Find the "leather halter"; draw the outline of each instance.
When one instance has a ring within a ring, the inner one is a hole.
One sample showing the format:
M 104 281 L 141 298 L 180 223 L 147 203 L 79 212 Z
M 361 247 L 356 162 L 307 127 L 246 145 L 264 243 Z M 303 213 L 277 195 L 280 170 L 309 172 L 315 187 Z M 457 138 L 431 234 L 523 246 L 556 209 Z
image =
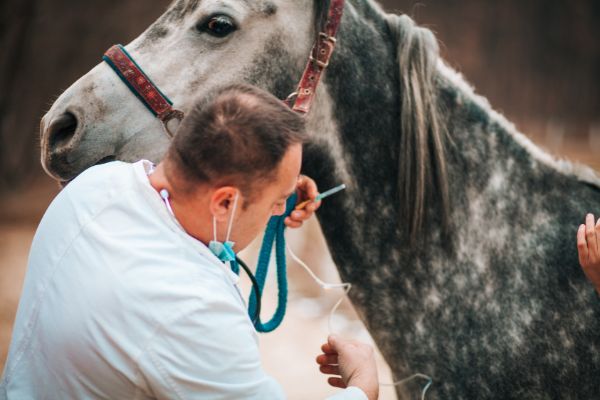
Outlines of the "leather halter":
M 131 91 L 162 123 L 168 136 L 172 138 L 174 133 L 169 129 L 168 124 L 172 119 L 182 120 L 184 116 L 183 112 L 174 108 L 171 100 L 165 95 L 160 90 L 144 72 L 122 45 L 118 44 L 113 46 L 105 52 L 103 59 L 115 72 Z M 335 47 L 337 30 L 341 21 L 345 0 L 331 0 L 328 12 L 327 20 L 313 47 L 300 81 L 296 89 L 285 101 L 294 111 L 304 114 L 309 112 L 322 74 L 329 64 L 330 59 Z
M 155 116 L 160 119 L 169 137 L 173 137 L 173 134 L 168 127 L 168 122 L 172 119 L 182 120 L 184 116 L 183 112 L 172 107 L 173 103 L 167 96 L 163 94 L 147 75 L 143 71 L 125 49 L 122 45 L 118 44 L 113 46 L 104 53 L 103 60 L 108 63 L 126 85 Z
M 336 44 L 336 36 L 342 17 L 345 0 L 331 0 L 328 12 L 327 20 L 323 29 L 319 34 L 317 40 L 312 49 L 308 61 L 297 88 L 288 98 L 288 104 L 290 104 L 289 100 L 295 96 L 295 100 L 291 107 L 294 111 L 306 114 L 310 111 L 311 106 L 315 96 L 317 87 L 323 72 L 328 66 Z

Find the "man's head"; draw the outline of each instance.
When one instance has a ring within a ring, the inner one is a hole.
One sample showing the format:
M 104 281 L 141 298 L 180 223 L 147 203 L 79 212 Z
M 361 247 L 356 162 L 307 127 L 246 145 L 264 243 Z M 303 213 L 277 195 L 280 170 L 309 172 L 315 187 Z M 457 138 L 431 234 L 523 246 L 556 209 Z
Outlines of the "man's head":
M 219 90 L 208 99 L 200 100 L 182 122 L 167 153 L 164 163 L 165 176 L 170 186 L 186 204 L 202 207 L 218 220 L 219 235 L 218 240 L 224 240 L 224 227 L 232 211 L 233 200 L 239 192 L 238 209 L 235 216 L 232 240 L 237 242 L 236 250 L 243 248 L 259 233 L 270 216 L 281 214 L 285 209 L 285 199 L 294 191 L 301 164 L 302 144 L 306 139 L 304 120 L 271 94 L 249 85 L 236 85 Z

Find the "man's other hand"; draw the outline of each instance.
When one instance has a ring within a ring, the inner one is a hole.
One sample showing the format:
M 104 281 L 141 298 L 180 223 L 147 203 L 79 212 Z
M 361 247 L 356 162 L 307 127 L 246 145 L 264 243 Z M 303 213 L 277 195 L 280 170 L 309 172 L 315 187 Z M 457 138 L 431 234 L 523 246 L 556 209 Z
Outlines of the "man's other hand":
M 322 345 L 321 349 L 324 353 L 317 356 L 316 360 L 320 367 L 320 371 L 325 374 L 334 375 L 328 378 L 328 383 L 332 386 L 343 388 L 350 386 L 354 386 L 360 388 L 367 396 L 369 400 L 377 400 L 379 392 L 379 386 L 377 369 L 375 361 L 373 348 L 371 346 L 358 341 L 344 339 L 336 335 L 329 335 L 328 342 Z
M 284 221 L 285 225 L 291 228 L 298 228 L 302 226 L 304 221 L 308 220 L 320 206 L 321 202 L 314 202 L 319 193 L 315 181 L 307 176 L 301 175 L 299 176 L 296 191 L 298 196 L 297 205 L 305 201 L 309 200 L 302 210 L 294 210 Z

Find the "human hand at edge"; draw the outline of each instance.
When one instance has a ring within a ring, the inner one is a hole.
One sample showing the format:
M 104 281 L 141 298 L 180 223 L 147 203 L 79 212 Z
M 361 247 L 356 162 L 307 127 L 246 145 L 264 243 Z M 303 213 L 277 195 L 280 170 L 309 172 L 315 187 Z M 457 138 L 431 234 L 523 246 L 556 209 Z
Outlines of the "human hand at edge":
M 600 293 L 600 217 L 594 225 L 595 218 L 593 214 L 587 214 L 585 224 L 580 225 L 577 234 L 577 245 L 579 257 L 579 261 L 587 277 L 594 285 L 599 295 Z
M 320 367 L 320 371 L 325 374 L 336 375 L 328 378 L 328 383 L 332 386 L 342 388 L 353 386 L 360 388 L 367 396 L 369 400 L 377 400 L 379 393 L 379 386 L 377 369 L 375 361 L 374 352 L 371 346 L 361 342 L 353 340 L 344 339 L 336 335 L 330 335 L 327 342 L 321 346 L 323 353 L 317 356 L 316 360 Z

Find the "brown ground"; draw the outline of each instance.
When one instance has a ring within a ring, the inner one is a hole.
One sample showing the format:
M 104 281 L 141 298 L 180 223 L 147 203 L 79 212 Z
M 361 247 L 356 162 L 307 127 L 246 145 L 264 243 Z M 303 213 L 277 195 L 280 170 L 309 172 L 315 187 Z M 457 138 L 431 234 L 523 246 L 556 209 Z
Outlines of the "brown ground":
M 304 271 L 292 263 L 290 267 L 290 300 L 286 320 L 276 332 L 261 336 L 261 349 L 266 370 L 282 383 L 290 399 L 321 398 L 336 391 L 328 386 L 325 379 L 318 371 L 314 358 L 328 333 L 327 316 L 331 307 L 339 297 L 339 293 L 323 292 L 309 279 Z M 37 180 L 24 192 L 10 194 L 0 201 L 0 370 L 3 367 L 10 339 L 10 335 L 25 272 L 27 256 L 33 235 L 44 210 L 57 192 L 57 186 L 46 177 Z M 338 277 L 325 247 L 317 223 L 311 223 L 300 232 L 290 232 L 292 246 L 325 281 L 337 281 Z M 590 149 L 600 144 L 570 141 L 544 137 L 544 141 L 552 143 L 552 147 L 564 154 L 600 169 L 600 148 Z M 334 330 L 343 335 L 369 341 L 370 337 L 347 301 L 334 320 Z M 270 315 L 275 306 L 275 293 L 267 291 L 264 315 Z M 379 357 L 380 378 L 388 383 L 391 378 L 385 362 Z M 395 399 L 394 391 L 389 388 L 382 388 L 381 399 Z M 243 255 L 251 264 L 255 261 L 256 248 L 252 248 Z M 245 278 L 243 286 L 248 293 L 248 283 Z

